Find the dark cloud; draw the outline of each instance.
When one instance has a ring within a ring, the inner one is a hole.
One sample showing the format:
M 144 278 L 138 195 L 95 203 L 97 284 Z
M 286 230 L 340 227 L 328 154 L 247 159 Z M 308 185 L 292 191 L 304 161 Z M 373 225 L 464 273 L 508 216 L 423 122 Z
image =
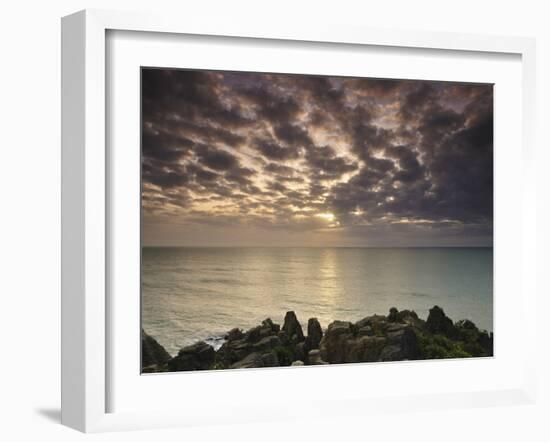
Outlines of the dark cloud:
M 319 146 L 307 150 L 305 157 L 311 169 L 313 174 L 317 179 L 328 180 L 332 180 L 340 178 L 343 174 L 354 171 L 358 168 L 357 162 L 352 162 L 340 156 L 337 156 L 336 152 L 329 146 Z
M 282 160 L 295 159 L 300 156 L 301 148 L 298 146 L 286 146 L 280 145 L 270 140 L 257 139 L 254 144 L 258 151 L 265 157 L 270 160 Z
M 492 236 L 493 204 L 493 85 L 397 80 L 160 69 L 142 69 L 142 155 L 143 207 L 146 212 L 198 223 L 210 218 L 208 225 L 250 225 L 267 229 L 305 232 L 309 229 L 337 228 L 341 235 L 353 237 L 380 235 L 385 238 L 402 238 L 410 234 L 444 244 L 462 239 L 465 244 L 490 243 Z
M 276 135 L 278 139 L 282 141 L 288 145 L 295 145 L 308 146 L 312 144 L 312 141 L 305 129 L 299 126 L 286 123 L 276 126 L 274 130 Z
M 195 151 L 196 154 L 201 163 L 212 169 L 220 171 L 224 171 L 232 169 L 238 166 L 239 162 L 237 158 L 233 155 L 224 150 L 212 148 L 208 146 L 200 145 Z

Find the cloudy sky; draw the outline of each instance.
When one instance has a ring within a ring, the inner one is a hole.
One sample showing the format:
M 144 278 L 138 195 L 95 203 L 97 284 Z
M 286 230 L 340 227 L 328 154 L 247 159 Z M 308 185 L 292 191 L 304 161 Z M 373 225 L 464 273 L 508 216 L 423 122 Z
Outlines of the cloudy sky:
M 491 246 L 493 213 L 493 85 L 440 82 L 182 70 L 142 69 L 142 245 L 219 246 Z

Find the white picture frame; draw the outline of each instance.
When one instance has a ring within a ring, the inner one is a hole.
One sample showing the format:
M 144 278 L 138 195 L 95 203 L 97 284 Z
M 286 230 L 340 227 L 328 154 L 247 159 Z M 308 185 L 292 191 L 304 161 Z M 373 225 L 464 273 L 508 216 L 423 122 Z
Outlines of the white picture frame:
M 108 396 L 112 387 L 109 374 L 110 361 L 109 328 L 112 320 L 108 298 L 109 276 L 109 235 L 108 220 L 112 202 L 109 194 L 106 122 L 108 118 L 106 70 L 108 54 L 106 36 L 109 31 L 137 31 L 179 35 L 193 35 L 248 38 L 291 42 L 336 43 L 342 45 L 368 45 L 382 48 L 425 49 L 474 52 L 482 56 L 487 53 L 512 54 L 521 57 L 522 92 L 521 159 L 523 170 L 523 186 L 521 190 L 521 224 L 515 233 L 520 236 L 521 286 L 518 303 L 523 314 L 522 334 L 527 346 L 521 356 L 521 375 L 504 388 L 453 393 L 437 393 L 409 396 L 392 393 L 378 398 L 375 404 L 356 397 L 329 397 L 324 401 L 318 401 L 304 416 L 322 416 L 335 411 L 323 406 L 330 400 L 339 400 L 341 414 L 367 413 L 381 409 L 393 412 L 413 408 L 428 409 L 496 405 L 507 403 L 532 403 L 536 395 L 534 343 L 535 323 L 525 321 L 527 311 L 536 311 L 535 261 L 535 176 L 531 171 L 535 164 L 534 125 L 535 91 L 535 41 L 527 38 L 349 28 L 344 26 L 310 23 L 297 27 L 279 24 L 242 22 L 216 22 L 204 17 L 172 17 L 138 13 L 86 10 L 63 18 L 62 25 L 62 353 L 62 424 L 86 432 L 207 424 L 211 420 L 199 406 L 193 414 L 187 409 L 109 412 Z M 237 399 L 238 407 L 250 413 L 219 413 L 216 420 L 228 422 L 265 420 L 291 418 L 295 414 L 276 403 L 263 412 L 245 399 Z M 362 366 L 347 368 L 349 376 L 357 376 Z M 232 381 L 244 382 L 242 375 Z M 270 376 L 276 376 L 276 370 L 270 370 Z

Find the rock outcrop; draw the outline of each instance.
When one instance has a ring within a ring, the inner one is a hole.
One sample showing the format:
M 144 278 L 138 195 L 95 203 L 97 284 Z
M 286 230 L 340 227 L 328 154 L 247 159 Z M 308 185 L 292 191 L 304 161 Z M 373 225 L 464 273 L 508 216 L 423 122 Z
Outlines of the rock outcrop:
M 192 345 L 182 348 L 175 357 L 169 360 L 167 364 L 169 371 L 179 371 L 202 370 L 210 369 L 215 359 L 216 353 L 213 347 L 202 341 L 200 341 Z
M 314 349 L 318 349 L 323 336 L 323 332 L 320 324 L 317 318 L 311 318 L 308 320 L 307 335 L 305 342 L 305 346 L 308 351 Z
M 421 320 L 414 311 L 391 308 L 388 315 L 372 315 L 355 322 L 337 320 L 330 323 L 324 332 L 317 318 L 309 318 L 306 337 L 294 311 L 287 312 L 282 327 L 268 318 L 258 325 L 246 331 L 234 328 L 225 334 L 223 344 L 216 352 L 213 347 L 202 341 L 183 348 L 172 358 L 159 343 L 142 331 L 142 364 L 144 372 L 222 369 L 237 369 L 271 367 L 395 361 L 442 358 L 485 357 L 493 355 L 493 334 L 480 330 L 470 320 L 462 320 L 455 323 L 437 305 L 429 310 L 427 321 Z
M 304 341 L 304 336 L 302 328 L 296 316 L 295 312 L 290 311 L 285 314 L 284 323 L 282 329 L 286 334 L 290 340 L 292 342 L 296 343 Z
M 429 332 L 435 334 L 441 334 L 449 336 L 455 334 L 455 328 L 453 323 L 451 319 L 446 316 L 443 310 L 439 306 L 435 306 L 429 310 L 429 315 L 426 322 L 426 327 Z
M 141 332 L 141 350 L 142 368 L 144 372 L 151 371 L 159 371 L 162 366 L 168 362 L 171 358 L 170 354 L 165 350 L 163 346 L 158 343 L 154 338 L 150 336 L 142 329 Z

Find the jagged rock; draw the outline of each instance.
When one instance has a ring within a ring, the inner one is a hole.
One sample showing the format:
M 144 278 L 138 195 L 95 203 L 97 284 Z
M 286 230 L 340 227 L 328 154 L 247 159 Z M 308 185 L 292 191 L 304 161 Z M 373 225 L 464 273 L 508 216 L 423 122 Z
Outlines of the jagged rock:
M 304 362 L 300 360 L 298 360 L 294 361 L 291 365 L 292 366 L 304 366 Z
M 493 334 L 478 329 L 472 321 L 464 320 L 453 323 L 437 305 L 430 310 L 427 322 L 420 319 L 414 311 L 391 309 L 388 316 L 374 315 L 366 317 L 355 323 L 344 321 L 333 321 L 324 333 L 316 318 L 308 319 L 308 335 L 306 339 L 294 312 L 287 312 L 282 329 L 268 317 L 259 325 L 245 332 L 236 328 L 229 331 L 225 337 L 225 341 L 217 352 L 204 341 L 181 349 L 177 356 L 172 359 L 158 343 L 142 331 L 142 351 L 145 361 L 154 363 L 141 368 L 143 372 L 173 371 L 230 368 L 245 368 L 331 364 L 407 360 L 426 358 L 446 358 L 493 356 Z
M 305 341 L 297 344 L 296 345 L 294 349 L 294 359 L 299 360 L 305 360 L 307 355 L 306 345 Z
M 160 366 L 168 362 L 171 358 L 170 354 L 165 350 L 163 346 L 158 343 L 154 338 L 150 336 L 142 329 L 141 332 L 141 349 L 142 367 L 146 373 L 145 367 L 154 366 Z
M 241 360 L 236 362 L 237 363 L 232 364 L 230 368 L 234 369 L 247 368 L 255 368 L 264 367 L 264 363 L 262 357 L 259 353 L 252 353 L 247 356 Z
M 372 327 L 368 325 L 365 326 L 357 330 L 357 336 L 372 336 L 374 335 L 374 331 Z
M 401 349 L 399 345 L 386 345 L 382 350 L 380 354 L 379 359 L 382 361 L 397 361 L 402 359 L 401 356 Z
M 242 339 L 244 335 L 242 331 L 238 328 L 234 328 L 228 332 L 225 338 L 226 338 L 227 341 L 233 341 Z
M 277 334 L 277 335 L 282 343 L 283 345 L 287 345 L 290 342 L 288 334 L 283 330 L 280 330 Z
M 370 317 L 360 321 L 361 328 L 348 322 L 338 321 L 331 323 L 321 341 L 320 352 L 322 359 L 332 364 L 337 363 L 347 363 L 370 362 L 381 360 L 396 360 L 393 358 L 410 359 L 418 358 L 420 353 L 417 337 L 410 325 L 396 322 L 388 322 L 379 317 Z M 376 327 L 376 335 L 372 328 Z M 389 348 L 383 352 L 384 347 Z
M 304 337 L 302 328 L 296 316 L 296 315 L 292 310 L 286 313 L 284 320 L 284 324 L 281 330 L 285 331 L 289 338 L 291 342 L 297 343 L 303 341 Z
M 248 343 L 254 343 L 260 340 L 262 337 L 261 330 L 262 332 L 262 326 L 260 325 L 261 326 L 257 326 L 250 329 L 244 333 L 243 340 Z
M 183 348 L 179 351 L 177 356 L 168 361 L 168 367 L 170 371 L 204 370 L 209 369 L 214 362 L 216 354 L 212 346 L 209 345 L 202 341 L 201 341 L 194 344 Z
M 398 313 L 397 317 L 399 322 L 403 322 L 417 327 L 421 327 L 423 323 L 423 321 L 419 319 L 418 315 L 415 311 L 407 310 L 403 310 Z
M 451 319 L 446 316 L 443 310 L 439 306 L 435 306 L 429 310 L 429 314 L 428 318 L 426 322 L 426 328 L 430 333 L 435 334 L 442 334 L 448 337 L 453 338 L 457 338 L 457 331 Z
M 391 330 L 388 330 L 387 340 L 388 344 L 382 351 L 380 357 L 381 362 L 382 361 L 411 360 L 420 358 L 421 351 L 417 336 L 412 327 L 405 324 L 403 327 L 399 328 L 396 327 Z
M 273 333 L 277 334 L 280 330 L 280 326 L 277 324 L 273 323 L 273 322 L 270 318 L 266 318 L 263 322 L 262 320 L 262 326 L 270 329 L 272 333 Z
M 252 345 L 251 348 L 252 351 L 262 353 L 270 350 L 277 346 L 281 345 L 280 339 L 276 336 L 271 335 L 261 339 L 260 341 Z
M 346 350 L 346 341 L 353 339 L 353 328 L 351 322 L 341 321 L 333 321 L 328 327 L 320 343 L 320 353 L 322 360 L 332 363 L 339 363 L 344 362 Z
M 226 365 L 235 363 L 237 361 L 243 358 L 251 352 L 250 348 L 252 344 L 248 343 L 243 339 L 238 340 L 227 341 L 219 348 L 216 354 L 216 359 L 220 362 Z
M 400 319 L 398 317 L 399 311 L 394 307 L 393 306 L 390 310 L 388 317 L 388 321 L 391 322 L 396 322 Z
M 319 348 L 320 342 L 323 336 L 323 332 L 320 324 L 317 318 L 311 318 L 308 320 L 307 335 L 306 341 L 306 346 L 305 346 L 307 350 Z
M 365 336 L 354 339 L 351 339 L 345 343 L 343 362 L 349 363 L 370 362 L 374 362 L 379 360 L 382 349 L 387 344 L 387 340 L 385 337 L 375 336 Z M 333 363 L 329 359 L 328 362 Z
M 391 323 L 385 328 L 385 332 L 388 333 L 390 333 L 400 331 L 409 327 L 409 325 L 404 323 Z
M 382 315 L 371 315 L 360 320 L 355 323 L 354 326 L 357 331 L 367 326 L 371 327 L 373 334 L 383 334 L 383 330 L 384 330 L 387 324 L 387 318 Z

